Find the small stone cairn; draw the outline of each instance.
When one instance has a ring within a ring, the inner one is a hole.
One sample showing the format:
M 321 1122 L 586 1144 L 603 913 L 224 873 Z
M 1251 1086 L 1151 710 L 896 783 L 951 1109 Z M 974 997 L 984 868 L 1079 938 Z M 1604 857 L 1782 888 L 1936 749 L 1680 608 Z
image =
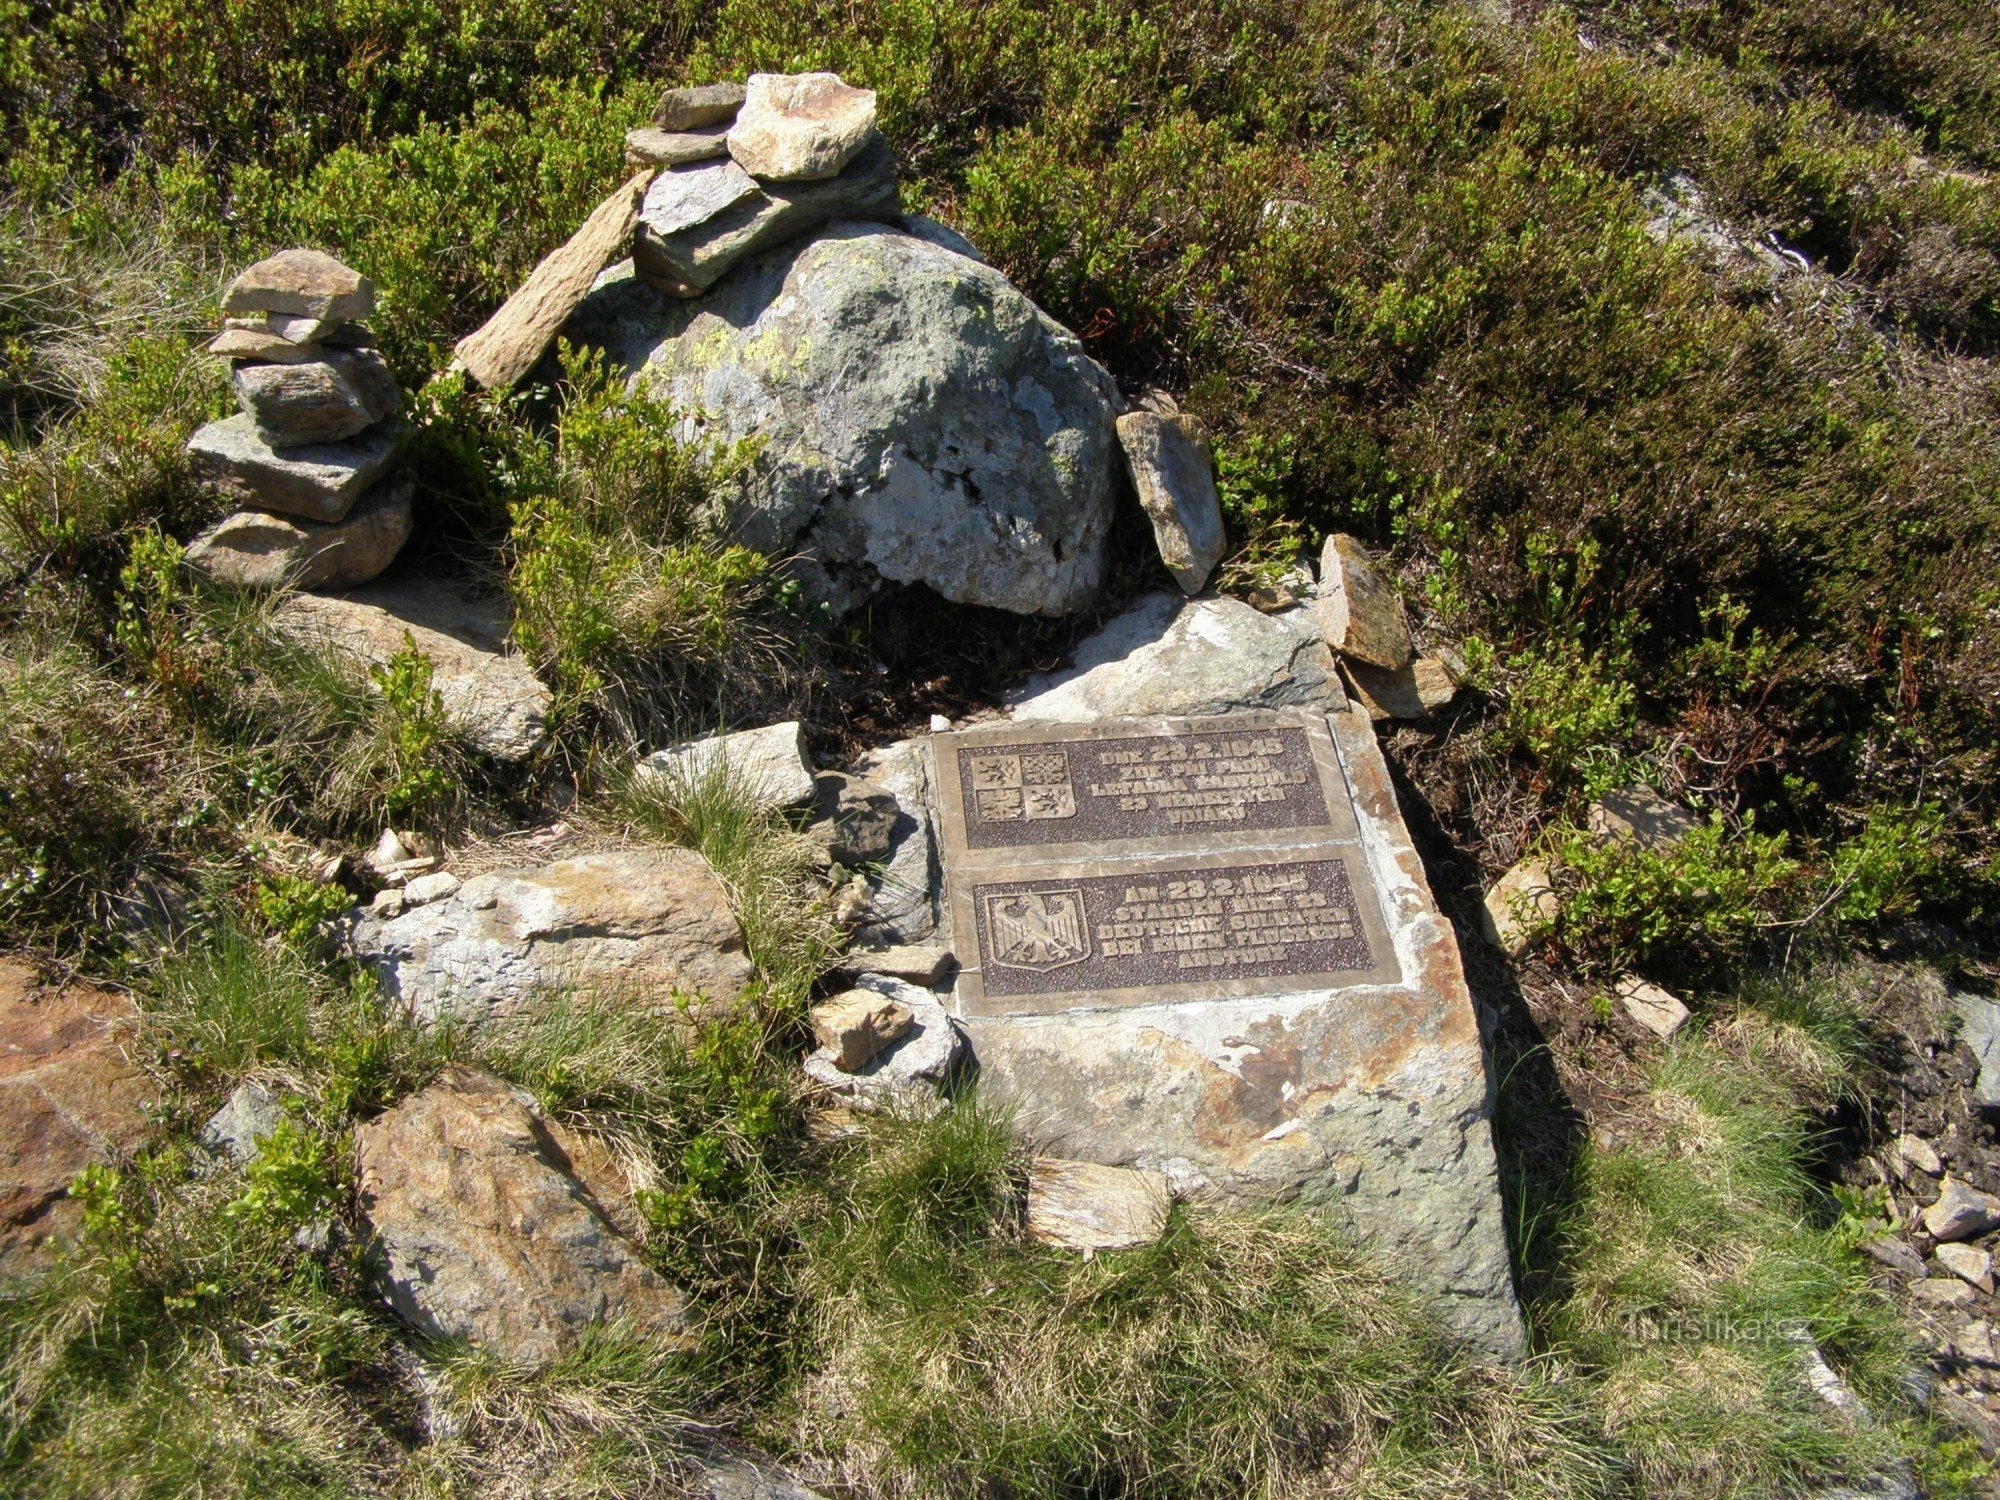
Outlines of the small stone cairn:
M 214 580 L 252 588 L 344 589 L 371 581 L 392 562 L 411 532 L 412 482 L 394 471 L 409 430 L 398 416 L 404 394 L 364 324 L 375 308 L 372 282 L 324 252 L 294 247 L 244 269 L 223 294 L 224 327 L 206 351 L 229 362 L 240 413 L 203 426 L 188 442 L 194 474 L 244 506 L 189 544 L 188 567 Z

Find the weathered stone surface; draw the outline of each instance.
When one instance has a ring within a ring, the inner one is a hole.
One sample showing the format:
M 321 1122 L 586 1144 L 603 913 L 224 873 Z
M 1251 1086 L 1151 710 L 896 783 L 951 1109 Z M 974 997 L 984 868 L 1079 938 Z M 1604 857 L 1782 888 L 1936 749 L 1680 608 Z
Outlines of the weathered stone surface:
M 324 346 L 319 343 L 295 343 L 260 327 L 227 326 L 205 346 L 205 352 L 218 358 L 255 360 L 273 363 L 298 364 L 319 360 L 323 356 Z
M 286 448 L 343 441 L 392 416 L 402 404 L 402 391 L 386 362 L 374 350 L 326 350 L 317 361 L 240 363 L 232 370 L 232 381 L 238 400 L 255 425 L 258 437 L 271 448 Z
M 509 389 L 531 370 L 607 264 L 622 256 L 637 219 L 639 203 L 651 179 L 651 170 L 635 175 L 596 208 L 571 238 L 541 261 L 524 283 L 482 327 L 457 344 L 454 356 L 472 378 L 487 389 Z
M 344 442 L 275 449 L 260 436 L 252 416 L 241 412 L 201 427 L 187 443 L 192 472 L 234 500 L 248 506 L 324 523 L 340 521 L 363 494 L 389 471 L 408 436 L 407 424 L 393 420 Z
M 1916 1282 L 1908 1290 L 1913 1302 L 1933 1307 L 1967 1308 L 1976 1304 L 1979 1296 L 1972 1287 L 1948 1275 Z
M 1116 429 L 1138 497 L 1150 520 L 1160 556 L 1186 594 L 1199 595 L 1225 548 L 1225 536 L 1207 438 L 1191 419 L 1138 411 L 1117 418 Z
M 413 482 L 400 474 L 371 489 L 338 523 L 322 523 L 250 509 L 230 515 L 190 543 L 185 554 L 186 566 L 211 580 L 252 589 L 343 589 L 369 583 L 388 567 L 406 542 L 411 530 Z
M 1692 814 L 1646 787 L 1640 786 L 1606 793 L 1591 805 L 1586 814 L 1588 828 L 1601 840 L 1625 840 L 1650 851 L 1666 848 L 1701 826 Z
M 728 150 L 739 165 L 762 180 L 781 181 L 825 179 L 839 172 L 864 146 L 875 130 L 876 94 L 846 84 L 833 72 L 796 74 L 754 74 L 748 79 L 744 100 L 728 134 Z
M 815 797 L 814 777 L 807 755 L 802 725 L 796 720 L 759 728 L 711 735 L 654 751 L 641 762 L 642 775 L 665 777 L 676 785 L 699 787 L 713 776 L 749 795 L 757 807 L 767 810 L 807 803 Z
M 988 258 L 966 237 L 942 222 L 924 215 L 903 214 L 896 221 L 904 231 L 914 237 L 980 264 L 990 264 Z
M 1172 1201 L 1168 1178 L 1161 1172 L 1042 1157 L 1031 1165 L 1025 1224 L 1032 1239 L 1061 1248 L 1086 1251 L 1135 1248 L 1155 1242 L 1163 1232 Z
M 863 943 L 852 946 L 842 958 L 839 967 L 849 972 L 868 972 L 905 981 L 921 987 L 933 987 L 949 975 L 955 964 L 955 955 L 948 946 L 940 944 L 888 944 Z
M 1525 859 L 1504 873 L 1484 897 L 1481 914 L 1481 930 L 1488 941 L 1515 959 L 1524 955 L 1559 913 L 1559 902 L 1545 862 Z
M 120 1159 L 153 1134 L 150 1113 L 160 1101 L 151 1079 L 126 1054 L 135 1012 L 129 1000 L 94 988 L 74 986 L 59 992 L 39 992 L 33 971 L 14 959 L 0 959 L 0 1278 L 41 1270 L 48 1262 L 54 1238 L 75 1232 L 81 1209 L 67 1197 L 70 1183 L 86 1166 Z
M 897 217 L 899 190 L 892 150 L 877 136 L 846 170 L 829 179 L 797 182 L 759 182 L 730 159 L 666 169 L 647 193 L 632 246 L 636 272 L 676 298 L 695 297 L 712 288 L 733 266 L 839 220 L 887 220 Z
M 693 1494 L 704 1500 L 827 1500 L 824 1495 L 805 1486 L 794 1474 L 761 1453 L 735 1445 L 713 1444 L 694 1456 Z
M 1671 993 L 1634 975 L 1627 975 L 1614 986 L 1614 993 L 1620 1007 L 1628 1017 L 1661 1040 L 1667 1040 L 1676 1034 L 1689 1018 L 1687 1006 Z
M 1938 1199 L 1923 1211 L 1922 1217 L 1926 1230 L 1939 1241 L 1958 1241 L 1976 1237 L 2000 1226 L 2000 1197 L 1984 1192 L 1954 1175 L 1946 1175 Z
M 435 871 L 409 880 L 401 893 L 405 906 L 418 906 L 450 897 L 460 889 L 462 882 L 458 876 L 448 871 Z
M 1927 1271 L 1922 1257 L 1902 1239 L 1884 1235 L 1863 1242 L 1859 1247 L 1862 1252 L 1877 1263 L 1908 1277 L 1920 1278 L 1926 1275 Z
M 1178 1190 L 1247 1204 L 1277 1200 L 1328 1213 L 1402 1268 L 1456 1332 L 1487 1354 L 1512 1358 L 1525 1352 L 1525 1334 L 1512 1289 L 1489 1123 L 1489 1093 L 1478 1027 L 1450 925 L 1436 910 L 1365 713 L 1357 708 L 1328 715 L 1356 822 L 1354 842 L 1401 978 L 1392 982 L 1049 1014 L 967 1015 L 962 1019 L 979 1071 L 981 1098 L 1012 1108 L 1020 1132 L 1066 1158 L 1162 1171 Z
M 606 1173 L 609 1157 L 540 1115 L 531 1097 L 489 1074 L 454 1065 L 429 1087 L 355 1130 L 360 1203 L 378 1238 L 383 1286 L 398 1316 L 428 1335 L 461 1338 L 515 1361 L 540 1365 L 558 1356 L 590 1324 L 619 1318 L 670 1344 L 691 1345 L 687 1304 L 678 1290 L 644 1264 L 633 1241 L 616 1223 L 624 1185 Z
M 676 992 L 701 995 L 711 1010 L 726 1008 L 738 999 L 752 971 L 726 889 L 698 853 L 681 849 L 635 848 L 495 871 L 466 880 L 453 896 L 385 918 L 362 912 L 350 931 L 351 950 L 378 973 L 385 994 L 427 1020 L 449 1015 L 473 1020 L 509 1013 L 537 994 L 570 990 L 659 1007 L 671 1005 Z
M 855 988 L 836 995 L 813 1007 L 809 1015 L 812 1029 L 823 1050 L 841 1072 L 856 1073 L 886 1047 L 907 1033 L 914 1021 L 908 1009 L 874 990 Z
M 652 125 L 629 131 L 625 138 L 625 159 L 629 165 L 648 167 L 676 166 L 727 155 L 727 127 L 716 126 L 684 132 L 668 131 Z
M 1935 1177 L 1943 1174 L 1943 1163 L 1934 1147 L 1920 1137 L 1904 1133 L 1891 1142 L 1889 1156 L 1900 1177 L 1907 1179 L 1914 1173 Z
M 1358 699 L 1376 721 L 1420 719 L 1448 705 L 1456 695 L 1458 685 L 1447 666 L 1434 658 L 1418 658 L 1400 669 L 1379 668 L 1351 659 L 1344 666 Z
M 1972 1052 L 1980 1066 L 1973 1088 L 1973 1095 L 1978 1105 L 1987 1110 L 2000 1109 L 2000 1002 L 1975 994 L 1960 992 L 1953 996 L 1953 1008 L 1959 1022 L 1959 1038 Z
M 1255 708 L 1340 706 L 1346 700 L 1308 610 L 1269 616 L 1230 598 L 1186 599 L 1160 592 L 1147 596 L 1080 644 L 1069 670 L 1033 676 L 1008 702 L 1015 719 L 1074 721 L 1125 715 L 1210 715 Z
M 908 945 L 929 937 L 937 928 L 939 877 L 931 798 L 933 768 L 929 748 L 924 739 L 899 741 L 864 755 L 856 764 L 856 773 L 889 792 L 896 800 L 899 813 L 890 833 L 890 848 L 884 860 L 866 871 L 867 904 L 858 921 L 854 939 L 858 945 Z
M 1992 1293 L 1994 1286 L 1992 1259 L 1990 1253 L 1962 1243 L 1944 1243 L 1935 1250 L 1935 1260 L 1950 1273 L 1983 1292 Z
M 324 251 L 293 247 L 259 261 L 242 271 L 224 292 L 221 311 L 234 316 L 268 313 L 322 320 L 366 320 L 374 310 L 374 284 Z
M 238 1163 L 247 1163 L 258 1154 L 263 1142 L 273 1133 L 285 1115 L 282 1098 L 260 1083 L 248 1081 L 237 1086 L 222 1107 L 204 1123 L 197 1133 L 198 1142 L 212 1151 L 225 1154 Z
M 1401 600 L 1384 572 L 1358 539 L 1346 534 L 1329 535 L 1322 552 L 1317 611 L 1327 645 L 1345 657 L 1386 669 L 1404 668 L 1414 659 L 1414 651 Z
M 651 121 L 659 129 L 676 132 L 728 124 L 735 119 L 745 99 L 745 85 L 733 82 L 720 82 L 701 86 L 668 88 L 663 94 Z
M 992 269 L 898 231 L 844 223 L 803 245 L 745 267 L 700 303 L 674 303 L 632 279 L 607 284 L 584 303 L 568 332 L 574 342 L 601 346 L 647 390 L 685 410 L 709 413 L 718 438 L 763 440 L 727 518 L 742 542 L 769 555 L 795 558 L 808 592 L 844 611 L 890 582 L 927 584 L 948 599 L 1029 613 L 1062 614 L 1087 604 L 1101 580 L 1113 498 L 1113 384 L 1077 343 Z
M 278 606 L 273 624 L 298 636 L 357 656 L 371 665 L 384 664 L 410 640 L 431 660 L 432 684 L 451 720 L 479 750 L 498 759 L 518 762 L 544 743 L 551 696 L 522 655 L 509 653 L 510 616 L 504 596 L 478 594 L 445 580 L 405 575 L 334 597 L 294 594 Z
M 935 1102 L 959 1061 L 964 1047 L 959 1031 L 937 998 L 928 991 L 886 976 L 867 974 L 857 978 L 855 989 L 899 1006 L 910 1018 L 908 1029 L 854 1072 L 842 1069 L 833 1051 L 824 1045 L 805 1060 L 804 1071 L 813 1082 L 861 1110 L 902 1109 L 922 1110 Z
M 877 863 L 889 856 L 902 813 L 895 796 L 883 788 L 856 776 L 837 771 L 820 773 L 814 779 L 815 820 L 807 832 L 821 844 L 829 861 L 850 868 Z

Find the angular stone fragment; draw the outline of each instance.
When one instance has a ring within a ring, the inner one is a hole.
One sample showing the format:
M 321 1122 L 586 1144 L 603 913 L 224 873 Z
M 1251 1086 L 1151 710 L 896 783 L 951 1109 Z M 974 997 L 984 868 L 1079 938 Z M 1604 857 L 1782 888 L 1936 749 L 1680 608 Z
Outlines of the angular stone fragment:
M 451 720 L 481 752 L 507 762 L 524 759 L 545 743 L 551 695 L 524 657 L 509 650 L 511 618 L 504 596 L 478 593 L 436 577 L 403 576 L 335 597 L 300 594 L 287 598 L 273 614 L 274 625 L 298 638 L 355 655 L 372 666 L 384 664 L 410 641 L 431 660 L 433 686 Z
M 254 419 L 244 412 L 204 425 L 189 441 L 187 449 L 194 474 L 241 504 L 321 522 L 341 521 L 359 497 L 387 473 L 408 437 L 407 424 L 393 420 L 344 442 L 275 449 L 259 436 Z
M 920 987 L 932 987 L 940 983 L 951 971 L 955 964 L 955 955 L 949 947 L 937 944 L 889 944 L 859 943 L 850 948 L 840 961 L 840 967 L 850 972 L 867 972 L 901 980 Z
M 1862 1252 L 1877 1263 L 1908 1277 L 1921 1278 L 1927 1274 L 1923 1258 L 1902 1239 L 1884 1235 L 1863 1242 L 1859 1247 Z
M 628 1194 L 604 1151 L 542 1116 L 531 1097 L 489 1074 L 453 1065 L 427 1088 L 355 1130 L 360 1205 L 376 1234 L 383 1285 L 394 1310 L 411 1326 L 433 1337 L 461 1338 L 513 1361 L 541 1365 L 560 1355 L 591 1324 L 620 1319 L 671 1347 L 691 1347 L 689 1308 L 681 1292 L 646 1265 L 632 1239 L 618 1224 Z
M 1484 897 L 1481 914 L 1482 931 L 1487 940 L 1514 959 L 1522 957 L 1559 914 L 1560 902 L 1551 882 L 1547 865 L 1540 860 L 1524 860 L 1504 873 Z
M 1939 1241 L 1960 1241 L 1976 1237 L 2000 1226 L 2000 1197 L 1984 1192 L 1952 1174 L 1944 1178 L 1938 1199 L 1923 1211 L 1922 1218 L 1927 1231 Z
M 322 359 L 325 347 L 319 343 L 295 343 L 261 328 L 226 326 L 205 348 L 205 352 L 216 357 L 237 360 L 251 360 L 284 364 L 301 364 Z
M 929 937 L 936 929 L 939 874 L 933 820 L 929 809 L 932 767 L 928 745 L 921 739 L 898 741 L 860 757 L 855 771 L 893 796 L 899 808 L 886 856 L 865 873 L 866 904 L 857 917 L 856 945 L 908 945 Z M 894 968 L 876 971 L 902 978 L 914 978 Z
M 1920 1137 L 1904 1133 L 1891 1142 L 1890 1157 L 1897 1167 L 1899 1176 L 1907 1178 L 1913 1173 L 1921 1173 L 1930 1176 L 1940 1176 L 1944 1169 L 1942 1160 L 1932 1145 Z
M 374 350 L 326 350 L 317 361 L 240 363 L 232 369 L 232 382 L 241 407 L 250 415 L 262 441 L 275 449 L 334 442 L 350 438 L 393 415 L 402 403 L 402 391 L 386 362 Z
M 1345 670 L 1358 698 L 1375 720 L 1409 720 L 1422 718 L 1449 704 L 1456 695 L 1458 684 L 1449 669 L 1442 662 L 1432 658 L 1417 658 L 1401 669 L 1378 668 L 1353 659 L 1345 662 Z
M 735 119 L 745 99 L 745 85 L 733 82 L 721 82 L 701 86 L 669 88 L 664 92 L 652 118 L 652 123 L 660 129 L 676 132 L 727 124 Z
M 1685 1004 L 1671 993 L 1634 975 L 1627 975 L 1614 985 L 1614 992 L 1620 1007 L 1628 1017 L 1661 1040 L 1670 1040 L 1690 1018 Z
M 409 880 L 400 893 L 405 907 L 413 907 L 448 898 L 460 889 L 462 882 L 458 876 L 447 871 L 435 871 Z
M 34 971 L 14 959 L 0 959 L 0 1278 L 37 1271 L 48 1265 L 54 1239 L 75 1232 L 82 1210 L 67 1194 L 73 1179 L 88 1165 L 118 1161 L 150 1138 L 159 1095 L 150 1078 L 125 1053 L 135 1024 L 134 1006 L 124 997 L 84 986 L 39 993 Z
M 671 131 L 649 126 L 629 131 L 625 138 L 625 159 L 630 165 L 650 167 L 671 167 L 728 155 L 727 128 L 719 126 L 682 132 Z
M 1992 1110 L 2000 1109 L 2000 1002 L 1980 995 L 1961 992 L 1953 996 L 1953 1010 L 1959 1022 L 1959 1038 L 1971 1050 L 1979 1068 L 1973 1088 L 1974 1101 L 1983 1109 Z
M 521 286 L 482 327 L 458 343 L 454 356 L 472 378 L 486 389 L 509 389 L 531 370 L 607 264 L 623 255 L 637 218 L 639 201 L 652 177 L 650 170 L 637 174 L 599 205 L 567 242 L 544 258 Z
M 642 776 L 666 778 L 672 785 L 699 789 L 713 776 L 748 796 L 757 808 L 768 811 L 812 801 L 815 793 L 813 773 L 808 760 L 802 726 L 795 720 L 755 729 L 715 734 L 661 749 L 645 757 L 640 766 Z
M 1930 1306 L 1960 1308 L 1973 1306 L 1978 1300 L 1978 1294 L 1972 1287 L 1952 1277 L 1931 1277 L 1915 1283 L 1909 1288 L 1909 1295 L 1914 1302 Z
M 684 849 L 634 848 L 488 872 L 465 881 L 454 895 L 385 919 L 360 913 L 349 934 L 349 948 L 378 974 L 385 994 L 427 1021 L 448 1015 L 476 1021 L 513 1012 L 539 994 L 574 992 L 612 1002 L 668 1008 L 678 995 L 700 996 L 706 1013 L 724 1012 L 739 999 L 752 971 L 727 890 L 700 855 Z
M 902 812 L 893 793 L 859 777 L 840 772 L 822 772 L 814 778 L 815 821 L 807 831 L 822 846 L 830 862 L 850 868 L 876 863 L 889 856 Z
M 1990 1294 L 1994 1291 L 1992 1258 L 1989 1252 L 1960 1243 L 1946 1243 L 1938 1246 L 1934 1254 L 1936 1261 L 1949 1272 L 1981 1291 Z
M 1168 1179 L 1162 1172 L 1043 1157 L 1031 1164 L 1025 1227 L 1035 1240 L 1064 1249 L 1090 1251 L 1134 1248 L 1155 1242 L 1164 1230 L 1172 1201 Z
M 846 1073 L 856 1073 L 887 1046 L 908 1033 L 914 1021 L 909 1009 L 873 990 L 858 988 L 843 992 L 813 1007 L 809 1016 L 813 1033 L 836 1067 Z
M 855 990 L 895 1004 L 910 1017 L 907 1029 L 855 1071 L 842 1070 L 834 1050 L 824 1045 L 805 1060 L 802 1068 L 810 1080 L 861 1110 L 907 1109 L 921 1112 L 935 1105 L 963 1051 L 963 1040 L 941 1003 L 930 992 L 885 976 L 866 974 L 857 978 Z
M 185 552 L 185 566 L 212 581 L 252 589 L 338 589 L 358 586 L 373 580 L 392 563 L 410 535 L 414 483 L 400 474 L 374 487 L 336 523 L 320 523 L 251 509 L 230 515 L 191 542 Z
M 292 248 L 258 261 L 237 275 L 223 295 L 222 310 L 226 315 L 277 314 L 320 320 L 364 320 L 374 312 L 374 290 L 372 282 L 326 253 L 308 248 Z
M 1295 706 L 1333 708 L 1346 702 L 1329 657 L 1307 610 L 1269 616 L 1234 598 L 1184 599 L 1165 592 L 1147 596 L 1079 644 L 1069 670 L 1032 676 L 1008 701 L 1014 719 L 1070 722 L 1124 715 L 1209 715 L 1250 709 Z
M 1150 520 L 1160 555 L 1186 594 L 1199 594 L 1224 550 L 1225 537 L 1207 437 L 1191 419 L 1138 410 L 1119 417 L 1115 426 L 1137 494 Z
M 1337 533 L 1328 537 L 1322 552 L 1317 611 L 1327 645 L 1344 656 L 1381 668 L 1398 669 L 1411 663 L 1414 653 L 1402 602 L 1381 568 L 1356 537 Z
M 221 1108 L 204 1123 L 197 1133 L 198 1142 L 212 1151 L 225 1154 L 239 1164 L 246 1163 L 257 1155 L 263 1143 L 276 1129 L 285 1116 L 282 1098 L 260 1083 L 247 1080 L 235 1088 Z
M 1691 813 L 1646 787 L 1639 786 L 1606 793 L 1587 809 L 1587 826 L 1601 841 L 1622 840 L 1652 852 L 1667 848 L 1702 825 Z
M 886 141 L 877 135 L 837 177 L 799 182 L 758 182 L 733 160 L 689 165 L 664 171 L 646 195 L 633 244 L 634 270 L 674 296 L 693 297 L 706 291 L 737 263 L 837 220 L 885 220 L 897 216 L 900 196 L 893 155 Z
M 737 163 L 759 179 L 782 182 L 824 179 L 835 175 L 860 152 L 875 130 L 876 96 L 872 90 L 853 88 L 832 72 L 794 74 L 753 74 L 748 80 L 744 100 L 728 133 L 728 150 Z

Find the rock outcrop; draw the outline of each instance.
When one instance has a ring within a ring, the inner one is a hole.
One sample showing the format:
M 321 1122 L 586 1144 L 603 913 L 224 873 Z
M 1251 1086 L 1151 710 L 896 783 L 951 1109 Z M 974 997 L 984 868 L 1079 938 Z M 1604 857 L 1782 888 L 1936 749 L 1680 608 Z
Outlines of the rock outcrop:
M 360 1205 L 375 1234 L 381 1280 L 390 1303 L 404 1321 L 430 1336 L 460 1338 L 522 1364 L 543 1364 L 559 1355 L 591 1324 L 619 1320 L 670 1345 L 691 1345 L 688 1304 L 679 1290 L 645 1264 L 633 1237 L 628 1195 L 608 1152 L 543 1117 L 529 1095 L 484 1072 L 453 1066 L 430 1086 L 355 1130 Z
M 997 271 L 937 243 L 879 225 L 842 223 L 807 241 L 745 265 L 696 302 L 665 297 L 637 277 L 612 278 L 581 305 L 565 332 L 572 342 L 600 347 L 643 389 L 711 422 L 715 438 L 762 442 L 728 518 L 736 536 L 767 555 L 796 558 L 807 593 L 844 612 L 889 583 L 924 583 L 948 599 L 1026 613 L 1061 614 L 1087 604 L 1100 584 L 1114 495 L 1114 387 L 1073 336 L 1039 311 Z
M 67 1196 L 71 1182 L 87 1166 L 118 1161 L 150 1138 L 159 1095 L 149 1076 L 126 1056 L 136 1014 L 125 998 L 85 986 L 41 992 L 32 971 L 15 960 L 0 960 L 0 1278 L 39 1270 L 47 1264 L 54 1239 L 75 1230 L 82 1210 Z
M 348 944 L 380 976 L 385 995 L 425 1019 L 452 1016 L 475 1021 L 512 1012 L 539 994 L 577 993 L 665 1008 L 682 995 L 714 1010 L 736 1003 L 753 972 L 726 888 L 700 856 L 685 849 L 643 848 L 601 853 L 476 875 L 446 897 L 390 915 L 362 912 L 352 922 Z

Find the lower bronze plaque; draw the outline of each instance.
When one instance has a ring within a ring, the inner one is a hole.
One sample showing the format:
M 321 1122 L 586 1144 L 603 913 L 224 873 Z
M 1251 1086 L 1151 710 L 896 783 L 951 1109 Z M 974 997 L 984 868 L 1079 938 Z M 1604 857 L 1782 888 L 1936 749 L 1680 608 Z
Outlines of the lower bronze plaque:
M 1355 845 L 1328 845 L 1323 848 L 1055 864 L 983 870 L 951 882 L 953 916 L 963 959 L 977 955 L 961 972 L 957 998 L 965 1014 L 1001 1014 L 1140 1004 L 1394 982 L 1400 977 Z

